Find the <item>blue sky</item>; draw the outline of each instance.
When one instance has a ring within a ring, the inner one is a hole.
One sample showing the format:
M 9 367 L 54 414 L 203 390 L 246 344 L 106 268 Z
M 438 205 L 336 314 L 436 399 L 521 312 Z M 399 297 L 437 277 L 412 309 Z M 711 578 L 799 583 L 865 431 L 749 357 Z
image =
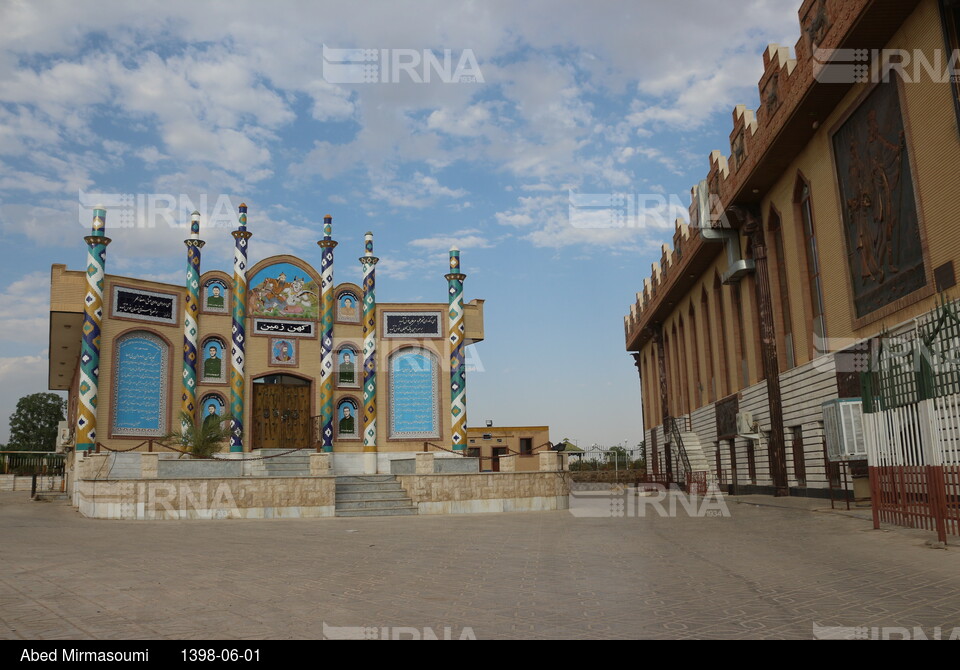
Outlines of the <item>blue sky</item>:
M 483 367 L 467 379 L 470 424 L 550 424 L 552 440 L 568 437 L 583 445 L 637 443 L 642 437 L 638 376 L 624 348 L 622 319 L 673 229 L 655 225 L 589 228 L 570 223 L 570 193 L 651 194 L 683 204 L 656 212 L 662 222 L 684 213 L 691 186 L 706 175 L 710 150 L 728 152 L 732 107 L 741 102 L 755 108 L 763 50 L 768 43 L 795 44 L 799 0 L 632 2 L 395 2 L 391 3 L 249 2 L 0 2 L 0 235 L 7 258 L 0 270 L 4 317 L 0 325 L 0 443 L 8 438 L 8 418 L 20 395 L 46 390 L 50 264 L 85 268 L 85 243 L 94 194 L 134 194 L 127 220 L 108 212 L 108 273 L 183 282 L 185 226 L 194 206 L 202 210 L 203 270 L 230 269 L 237 204 L 248 203 L 252 262 L 277 253 L 294 253 L 318 266 L 322 216 L 334 215 L 338 281 L 359 281 L 364 232 L 374 231 L 378 264 L 378 301 L 445 301 L 446 252 L 453 243 L 462 248 L 466 299 L 486 299 L 486 337 L 471 357 Z M 345 72 L 324 48 L 365 49 L 382 82 L 339 83 Z M 442 62 L 446 49 L 474 80 L 454 81 L 422 65 L 430 55 Z M 393 60 L 422 62 L 398 73 Z

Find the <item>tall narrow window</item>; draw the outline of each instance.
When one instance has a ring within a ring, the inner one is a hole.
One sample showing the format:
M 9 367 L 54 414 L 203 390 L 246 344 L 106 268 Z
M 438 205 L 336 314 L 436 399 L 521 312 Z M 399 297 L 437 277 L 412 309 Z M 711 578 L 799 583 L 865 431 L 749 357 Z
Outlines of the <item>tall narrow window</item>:
M 719 275 L 715 274 L 714 278 L 713 295 L 718 325 L 716 332 L 719 369 L 719 376 L 718 393 L 720 398 L 728 394 L 731 387 L 729 378 L 726 340 L 727 328 L 726 310 L 723 299 L 722 285 L 720 281 Z
M 782 337 L 782 348 L 784 355 L 782 362 L 784 369 L 791 369 L 796 366 L 789 288 L 786 270 L 786 257 L 784 248 L 781 219 L 778 213 L 772 210 L 769 217 L 768 228 L 770 232 L 776 257 L 775 260 L 779 293 L 778 300 Z
M 755 442 L 751 439 L 746 440 L 747 452 L 748 475 L 752 484 L 756 485 L 757 481 L 755 449 Z
M 737 388 L 746 388 L 749 384 L 749 373 L 744 332 L 745 328 L 745 317 L 742 300 L 741 291 L 742 283 L 736 283 L 730 287 L 735 313 L 735 321 L 734 326 L 737 332 L 738 355 L 740 372 L 740 384 Z
M 708 395 L 708 402 L 714 402 L 717 397 L 716 379 L 714 370 L 715 366 L 713 340 L 714 334 L 707 293 L 704 286 L 702 287 L 700 300 L 703 323 L 703 339 L 706 345 L 706 380 Z
M 693 393 L 693 401 L 691 405 L 691 410 L 698 408 L 703 405 L 704 391 L 704 378 L 701 373 L 700 365 L 699 346 L 699 342 L 702 336 L 701 332 L 697 328 L 697 323 L 693 300 L 691 301 L 688 311 L 688 315 L 690 326 L 690 346 L 692 354 L 693 372 L 691 379 L 691 386 Z
M 809 349 L 811 356 L 817 356 L 828 350 L 824 341 L 825 335 L 825 321 L 820 268 L 815 230 L 813 219 L 809 184 L 802 181 L 799 196 L 799 205 L 804 237 L 804 246 L 807 264 L 807 283 L 810 293 L 811 314 L 812 320 L 811 326 L 812 340 Z
M 679 369 L 681 385 L 681 397 L 680 414 L 682 415 L 687 413 L 688 402 L 690 401 L 690 377 L 688 363 L 687 341 L 684 324 L 683 317 L 680 315 L 677 344 L 676 348 L 679 355 Z

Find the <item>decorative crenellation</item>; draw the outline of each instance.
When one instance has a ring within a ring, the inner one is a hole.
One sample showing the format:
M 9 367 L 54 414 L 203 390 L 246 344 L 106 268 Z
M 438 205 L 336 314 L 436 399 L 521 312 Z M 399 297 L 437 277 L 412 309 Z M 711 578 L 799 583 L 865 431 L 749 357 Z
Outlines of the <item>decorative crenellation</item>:
M 794 48 L 795 57 L 791 57 L 791 48 L 774 43 L 769 44 L 762 54 L 764 70 L 758 84 L 761 104 L 758 110 L 750 110 L 744 105 L 736 105 L 732 112 L 733 127 L 729 137 L 730 155 L 714 149 L 709 155 L 709 170 L 706 177 L 706 194 L 712 199 L 707 210 L 714 214 L 708 225 L 719 227 L 714 215 L 730 206 L 762 158 L 767 155 L 784 126 L 808 91 L 815 85 L 822 58 L 813 58 L 818 49 L 838 49 L 847 34 L 871 4 L 871 0 L 804 0 L 798 12 L 801 35 Z M 660 262 L 652 265 L 650 278 L 644 280 L 644 288 L 624 320 L 628 343 L 642 329 L 645 311 L 654 303 L 657 295 L 668 288 L 676 278 L 685 276 L 679 269 L 685 262 L 686 250 L 698 235 L 699 226 L 708 223 L 699 221 L 700 199 L 696 186 L 691 192 L 690 220 L 694 225 L 678 222 L 673 237 L 673 247 L 663 244 Z

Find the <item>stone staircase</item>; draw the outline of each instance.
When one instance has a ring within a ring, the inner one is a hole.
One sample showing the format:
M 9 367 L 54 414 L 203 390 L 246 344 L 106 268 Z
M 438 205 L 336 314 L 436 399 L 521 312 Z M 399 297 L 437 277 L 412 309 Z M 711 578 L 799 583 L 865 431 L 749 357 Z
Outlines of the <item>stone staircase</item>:
M 417 508 L 393 475 L 336 476 L 335 516 L 341 517 L 418 515 Z
M 314 452 L 311 448 L 289 453 L 290 449 L 262 449 L 254 451 L 252 455 L 261 457 L 262 460 L 250 461 L 250 476 L 269 477 L 278 477 L 282 476 L 297 477 L 310 475 L 310 454 Z
M 705 455 L 699 438 L 695 432 L 681 432 L 680 435 L 690 466 L 692 472 L 705 471 L 709 473 L 708 476 L 711 480 L 716 478 L 716 473 Z

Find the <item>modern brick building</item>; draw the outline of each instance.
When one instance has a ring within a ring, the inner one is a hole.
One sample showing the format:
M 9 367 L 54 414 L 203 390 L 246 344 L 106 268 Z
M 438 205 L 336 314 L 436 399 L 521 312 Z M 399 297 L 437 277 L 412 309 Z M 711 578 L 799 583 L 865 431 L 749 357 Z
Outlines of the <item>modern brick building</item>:
M 793 51 L 772 43 L 763 54 L 764 73 L 759 82 L 760 109 L 735 108 L 728 155 L 714 150 L 706 178 L 694 188 L 689 225 L 680 221 L 625 319 L 626 348 L 634 357 L 641 379 L 648 469 L 666 479 L 682 479 L 697 470 L 738 491 L 825 496 L 828 483 L 824 444 L 824 402 L 859 398 L 869 342 L 882 334 L 918 333 L 932 319 L 938 295 L 956 297 L 955 267 L 960 263 L 960 209 L 956 204 L 960 141 L 960 42 L 960 4 L 952 0 L 804 0 L 799 11 L 801 35 Z

